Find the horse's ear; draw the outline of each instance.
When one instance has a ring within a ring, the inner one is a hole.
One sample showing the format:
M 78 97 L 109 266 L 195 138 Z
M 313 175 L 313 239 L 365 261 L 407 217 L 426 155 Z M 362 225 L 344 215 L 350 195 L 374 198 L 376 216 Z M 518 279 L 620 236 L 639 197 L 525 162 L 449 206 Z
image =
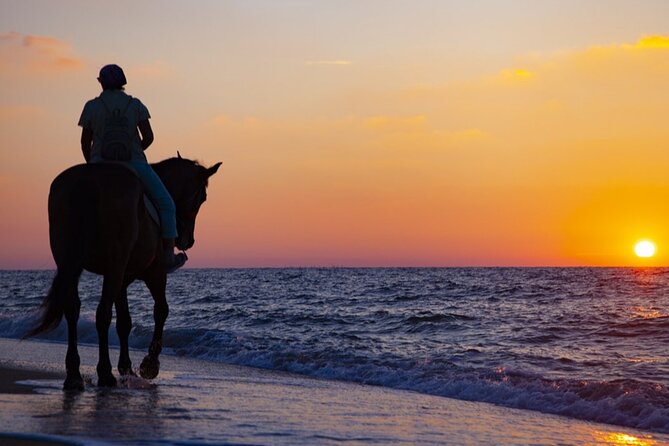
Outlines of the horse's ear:
M 177 153 L 178 159 L 182 159 L 181 155 L 180 154 L 178 150 Z
M 207 177 L 209 177 L 215 174 L 219 168 L 221 166 L 222 162 L 218 162 L 218 163 L 211 167 L 207 169 Z

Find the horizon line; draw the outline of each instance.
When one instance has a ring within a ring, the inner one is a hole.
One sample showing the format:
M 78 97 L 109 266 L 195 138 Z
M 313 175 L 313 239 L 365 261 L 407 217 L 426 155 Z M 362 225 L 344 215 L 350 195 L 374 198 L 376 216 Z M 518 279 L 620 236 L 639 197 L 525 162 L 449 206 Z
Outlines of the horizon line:
M 184 267 L 179 270 L 209 270 L 220 269 L 234 270 L 251 269 L 608 269 L 620 269 L 624 268 L 633 269 L 656 269 L 669 268 L 669 265 L 459 265 L 437 266 L 418 266 L 414 265 L 400 266 L 396 265 L 390 266 L 361 266 L 339 265 L 312 265 L 308 266 L 290 265 L 288 266 L 213 266 L 191 267 Z M 56 266 L 49 268 L 0 268 L 0 272 L 43 271 L 56 271 Z M 87 273 L 98 275 L 98 274 L 85 270 Z

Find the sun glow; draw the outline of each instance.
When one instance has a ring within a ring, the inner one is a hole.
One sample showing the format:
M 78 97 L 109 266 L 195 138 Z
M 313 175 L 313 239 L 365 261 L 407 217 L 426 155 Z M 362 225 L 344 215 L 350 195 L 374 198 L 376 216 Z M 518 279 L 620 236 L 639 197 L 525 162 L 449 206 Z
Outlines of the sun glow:
M 655 254 L 656 248 L 653 242 L 647 240 L 643 240 L 636 243 L 634 250 L 637 256 L 645 258 L 651 257 Z

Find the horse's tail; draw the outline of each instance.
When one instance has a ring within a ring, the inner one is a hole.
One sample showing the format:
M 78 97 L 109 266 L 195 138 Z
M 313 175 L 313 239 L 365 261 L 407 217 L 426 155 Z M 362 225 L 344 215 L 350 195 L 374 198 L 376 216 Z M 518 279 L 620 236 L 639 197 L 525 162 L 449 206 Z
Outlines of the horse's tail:
M 77 289 L 79 278 L 83 270 L 87 252 L 93 242 L 95 223 L 95 212 L 99 198 L 95 185 L 85 179 L 73 182 L 61 181 L 57 178 L 52 185 L 49 197 L 49 217 L 51 246 L 57 266 L 57 272 L 47 295 L 42 302 L 40 315 L 35 327 L 29 330 L 24 338 L 35 336 L 52 330 L 58 327 L 68 306 L 75 305 L 78 309 L 80 304 Z
M 56 274 L 49 291 L 47 295 L 42 302 L 40 315 L 37 325 L 26 333 L 23 338 L 33 337 L 43 333 L 48 332 L 58 327 L 63 317 L 66 304 L 67 304 L 68 288 L 73 281 L 76 286 L 79 273 L 73 278 L 71 274 L 64 274 L 59 270 Z

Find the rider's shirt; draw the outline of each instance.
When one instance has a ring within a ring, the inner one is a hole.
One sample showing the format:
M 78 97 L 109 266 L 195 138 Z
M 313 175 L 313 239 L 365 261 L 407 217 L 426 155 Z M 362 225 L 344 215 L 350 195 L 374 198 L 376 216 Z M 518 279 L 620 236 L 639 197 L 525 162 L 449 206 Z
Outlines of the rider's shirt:
M 128 125 L 131 126 L 130 133 L 133 137 L 131 156 L 131 162 L 147 162 L 141 144 L 140 136 L 137 128 L 137 124 L 142 121 L 150 119 L 150 115 L 146 106 L 138 98 L 132 98 L 122 90 L 104 90 L 99 97 L 91 100 L 86 103 L 79 119 L 78 125 L 84 128 L 92 129 L 93 133 L 93 142 L 91 150 L 91 162 L 99 162 L 103 161 L 101 154 L 101 145 L 104 132 L 104 127 L 108 114 L 105 104 L 109 110 L 118 109 L 122 111 L 127 109 L 125 116 L 128 118 Z M 104 100 L 104 105 L 99 101 Z

